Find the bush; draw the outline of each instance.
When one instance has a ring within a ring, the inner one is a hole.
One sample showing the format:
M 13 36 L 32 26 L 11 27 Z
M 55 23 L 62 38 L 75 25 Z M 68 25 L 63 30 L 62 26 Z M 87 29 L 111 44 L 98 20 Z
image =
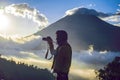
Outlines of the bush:
M 97 71 L 96 72 L 97 76 L 96 77 L 100 80 L 120 80 L 120 57 L 116 57 L 113 61 L 107 64 L 104 68 Z

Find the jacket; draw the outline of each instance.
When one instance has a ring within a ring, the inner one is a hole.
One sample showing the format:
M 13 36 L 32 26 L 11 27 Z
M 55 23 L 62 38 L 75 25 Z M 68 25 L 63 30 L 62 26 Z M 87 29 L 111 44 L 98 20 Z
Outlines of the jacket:
M 53 71 L 59 73 L 57 72 L 68 73 L 71 65 L 72 51 L 71 46 L 67 43 L 66 43 L 62 45 L 57 47 L 56 52 L 56 54 L 54 56 L 53 63 L 52 67 Z

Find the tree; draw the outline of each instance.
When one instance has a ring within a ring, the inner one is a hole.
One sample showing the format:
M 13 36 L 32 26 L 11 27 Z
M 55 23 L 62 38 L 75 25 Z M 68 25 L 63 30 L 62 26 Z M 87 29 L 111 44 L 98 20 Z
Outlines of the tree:
M 113 61 L 107 64 L 103 69 L 98 69 L 100 70 L 96 71 L 97 77 L 99 80 L 120 80 L 120 57 L 116 57 Z

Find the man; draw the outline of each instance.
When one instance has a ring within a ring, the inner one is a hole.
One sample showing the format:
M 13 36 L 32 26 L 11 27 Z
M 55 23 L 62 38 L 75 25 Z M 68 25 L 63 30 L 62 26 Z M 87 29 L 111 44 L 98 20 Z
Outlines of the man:
M 56 50 L 54 48 L 53 42 L 51 38 L 49 36 L 49 39 L 47 41 L 49 45 L 51 54 L 54 55 L 53 63 L 52 68 L 54 73 L 57 73 L 57 80 L 68 80 L 68 75 L 71 64 L 72 52 L 72 51 L 71 47 L 67 41 L 68 37 L 67 32 L 63 30 L 58 30 L 56 33 L 56 39 L 58 46 Z

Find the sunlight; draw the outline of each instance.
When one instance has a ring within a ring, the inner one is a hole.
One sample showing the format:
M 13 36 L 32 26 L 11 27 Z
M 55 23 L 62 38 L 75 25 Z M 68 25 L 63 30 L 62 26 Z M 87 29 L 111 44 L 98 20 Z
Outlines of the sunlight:
M 6 31 L 9 27 L 9 22 L 10 22 L 7 16 L 6 16 L 2 14 L 0 14 L 0 31 Z
M 70 73 L 71 75 L 75 75 L 76 77 L 85 79 L 86 80 L 95 80 L 96 76 L 95 71 L 94 69 L 71 69 Z

